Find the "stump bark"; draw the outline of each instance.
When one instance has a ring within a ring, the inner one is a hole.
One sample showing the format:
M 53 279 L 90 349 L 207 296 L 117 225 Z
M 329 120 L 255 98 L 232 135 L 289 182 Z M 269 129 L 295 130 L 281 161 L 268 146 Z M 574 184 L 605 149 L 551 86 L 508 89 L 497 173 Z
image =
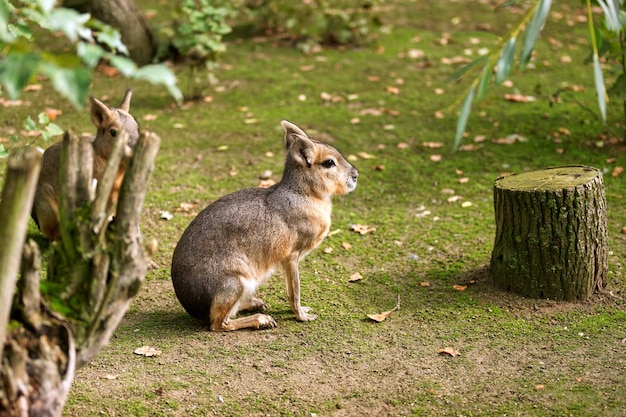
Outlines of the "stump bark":
M 569 301 L 586 300 L 596 291 L 604 288 L 608 271 L 608 239 L 606 213 L 606 201 L 602 173 L 595 168 L 583 166 L 565 166 L 497 178 L 494 185 L 494 202 L 496 226 L 496 235 L 491 259 L 490 272 L 496 284 L 505 290 L 515 292 L 528 297 Z

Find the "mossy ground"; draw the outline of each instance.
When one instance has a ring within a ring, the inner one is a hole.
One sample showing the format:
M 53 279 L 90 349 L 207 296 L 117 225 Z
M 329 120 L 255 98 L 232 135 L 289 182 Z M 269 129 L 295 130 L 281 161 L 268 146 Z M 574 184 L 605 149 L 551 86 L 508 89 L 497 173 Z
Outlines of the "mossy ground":
M 502 34 L 518 15 L 505 11 L 494 13 L 491 3 L 471 1 L 417 2 L 396 0 L 387 2 L 385 19 L 388 29 L 372 47 L 323 50 L 306 56 L 277 39 L 255 39 L 238 30 L 229 38 L 218 90 L 209 92 L 213 100 L 174 107 L 165 92 L 151 85 L 97 75 L 92 93 L 116 105 L 129 85 L 135 89 L 131 109 L 144 128 L 160 134 L 162 143 L 144 208 L 142 233 L 159 241 L 156 265 L 110 343 L 94 361 L 78 371 L 65 411 L 68 416 L 336 415 L 495 416 L 593 416 L 626 414 L 626 282 L 622 264 L 626 251 L 624 193 L 626 176 L 611 176 L 614 166 L 624 165 L 624 143 L 597 145 L 602 135 L 613 136 L 586 108 L 596 109 L 592 68 L 582 63 L 588 52 L 585 22 L 576 8 L 557 4 L 538 45 L 535 68 L 509 76 L 513 86 L 492 88 L 472 113 L 464 142 L 475 149 L 451 153 L 456 121 L 455 109 L 447 109 L 462 93 L 465 84 L 447 83 L 459 66 L 441 62 L 494 44 L 495 36 L 478 29 L 487 22 L 493 33 Z M 361 175 L 356 192 L 335 199 L 332 234 L 301 265 L 304 304 L 313 307 L 320 319 L 309 323 L 296 323 L 286 301 L 283 279 L 278 274 L 260 291 L 279 327 L 271 330 L 216 334 L 188 316 L 176 300 L 168 277 L 172 250 L 194 213 L 223 194 L 258 184 L 261 172 L 268 170 L 279 180 L 283 159 L 281 119 L 290 120 L 351 156 Z M 566 164 L 587 164 L 605 171 L 611 258 L 608 291 L 583 304 L 526 299 L 494 289 L 487 272 L 495 231 L 492 194 L 493 181 L 504 172 L 518 172 Z M 65 111 L 56 123 L 79 132 L 93 131 L 87 112 L 73 110 L 47 87 L 40 91 L 24 93 L 28 106 L 4 108 L 0 116 L 2 128 L 19 127 L 23 117 L 53 106 Z M 623 113 L 617 101 L 609 106 L 609 124 L 614 132 L 623 130 Z M 402 307 L 381 324 L 369 321 L 365 315 L 393 309 L 399 294 Z M 550 94 L 566 85 L 584 86 L 584 91 L 565 93 L 562 102 L 550 105 Z M 536 102 L 514 103 L 504 101 L 503 94 L 515 92 L 536 97 Z M 163 350 L 159 357 L 140 357 L 132 352 L 144 344 Z M 372 234 L 360 235 L 349 230 L 352 223 L 377 228 Z M 168 2 L 137 1 L 142 8 L 162 10 Z M 495 142 L 513 133 L 528 140 L 506 145 Z M 438 349 L 450 346 L 461 352 L 460 357 L 438 355 Z M 365 279 L 348 284 L 348 278 L 358 271 Z M 424 147 L 423 142 L 442 142 L 443 148 Z M 162 210 L 175 214 L 172 220 L 161 220 Z M 181 211 L 181 202 L 195 205 L 190 212 Z M 424 58 L 412 58 L 412 50 L 423 50 Z M 161 10 L 155 19 L 167 20 L 168 14 Z M 465 291 L 454 290 L 454 284 L 469 285 Z M 447 202 L 452 195 L 463 196 L 462 200 Z M 322 92 L 337 99 L 323 100 Z

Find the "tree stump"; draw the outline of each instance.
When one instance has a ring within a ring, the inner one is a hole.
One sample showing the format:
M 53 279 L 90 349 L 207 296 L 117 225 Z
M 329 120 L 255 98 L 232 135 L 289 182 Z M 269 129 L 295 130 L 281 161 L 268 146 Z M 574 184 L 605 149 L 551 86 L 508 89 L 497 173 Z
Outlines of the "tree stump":
M 490 272 L 496 284 L 505 290 L 515 292 L 528 297 L 569 301 L 586 300 L 596 291 L 605 287 L 608 270 L 608 239 L 606 213 L 606 200 L 601 172 L 595 168 L 583 166 L 564 166 L 497 178 L 494 185 L 494 202 L 496 226 L 496 235 L 491 259 Z

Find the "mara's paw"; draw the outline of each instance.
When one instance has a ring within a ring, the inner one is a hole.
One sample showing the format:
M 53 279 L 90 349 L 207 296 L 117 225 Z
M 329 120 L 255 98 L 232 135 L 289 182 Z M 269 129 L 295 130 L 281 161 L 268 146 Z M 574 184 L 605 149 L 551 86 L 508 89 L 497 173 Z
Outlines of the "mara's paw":
M 301 306 L 296 314 L 296 319 L 303 322 L 317 320 L 318 316 L 313 314 L 309 314 L 307 313 L 313 309 L 310 307 L 305 306 Z
M 258 328 L 260 329 L 273 328 L 277 326 L 276 322 L 273 317 L 263 314 L 259 314 L 258 319 Z

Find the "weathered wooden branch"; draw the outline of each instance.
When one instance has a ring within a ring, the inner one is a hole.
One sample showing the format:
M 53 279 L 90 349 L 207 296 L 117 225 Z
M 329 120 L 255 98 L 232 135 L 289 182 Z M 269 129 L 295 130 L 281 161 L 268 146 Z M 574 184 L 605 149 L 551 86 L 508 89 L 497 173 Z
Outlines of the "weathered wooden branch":
M 26 236 L 27 225 L 32 207 L 32 203 L 39 174 L 42 154 L 34 149 L 28 149 L 24 151 L 17 151 L 12 154 L 8 162 L 7 174 L 0 202 L 0 238 L 3 248 L 0 252 L 0 358 L 2 358 L 3 342 L 6 337 L 7 326 L 15 288 L 16 279 L 20 264 L 22 250 Z
M 119 144 L 94 194 L 92 182 L 93 150 L 91 142 L 68 133 L 64 138 L 62 156 L 60 211 L 60 241 L 52 243 L 49 257 L 46 291 L 40 294 L 39 278 L 41 267 L 37 247 L 32 241 L 25 248 L 18 296 L 15 303 L 11 302 L 12 293 L 1 306 L 17 306 L 11 312 L 11 318 L 20 324 L 7 335 L 4 355 L 0 364 L 0 416 L 60 416 L 76 369 L 93 359 L 107 342 L 124 315 L 145 277 L 150 254 L 144 248 L 139 231 L 139 221 L 148 181 L 161 140 L 155 134 L 144 134 L 139 140 L 130 159 L 124 160 L 126 134 L 119 135 Z M 109 213 L 108 197 L 121 163 L 127 165 L 116 212 Z M 18 258 L 23 246 L 25 225 L 22 232 L 22 242 L 16 250 Z M 21 209 L 27 219 L 31 209 Z M 4 193 L 3 204 L 11 199 Z M 6 329 L 6 321 L 0 325 Z

